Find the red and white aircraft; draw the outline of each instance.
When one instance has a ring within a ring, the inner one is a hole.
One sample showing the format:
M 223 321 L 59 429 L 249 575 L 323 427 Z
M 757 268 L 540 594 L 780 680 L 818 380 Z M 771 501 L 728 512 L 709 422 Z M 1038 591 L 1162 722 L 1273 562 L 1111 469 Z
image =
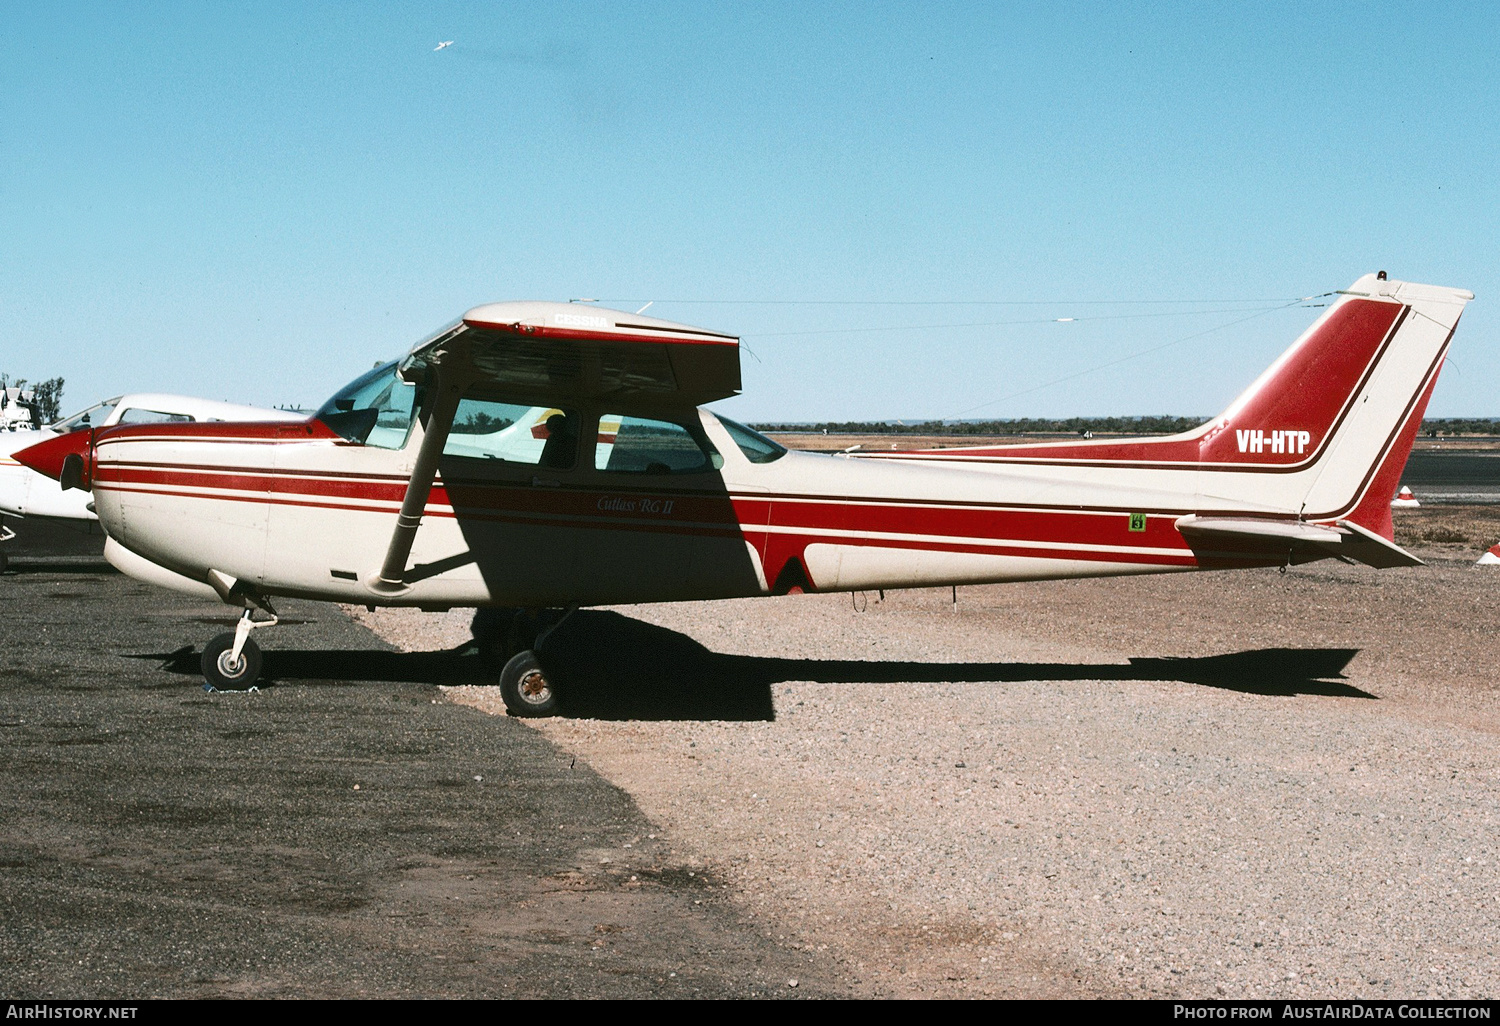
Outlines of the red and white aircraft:
M 272 600 L 284 596 L 362 604 L 524 610 L 838 590 L 878 589 L 1294 564 L 1331 556 L 1383 568 L 1420 563 L 1394 543 L 1389 504 L 1469 291 L 1385 280 L 1384 273 L 1357 280 L 1224 414 L 1185 434 L 1156 438 L 847 455 L 795 453 L 699 405 L 740 391 L 738 339 L 698 328 L 599 308 L 542 302 L 481 305 L 395 361 L 364 374 L 303 423 L 121 425 L 58 438 L 16 454 L 22 462 L 93 494 L 114 564 L 141 579 L 217 597 L 245 609 L 237 630 L 209 643 L 202 660 L 211 686 L 243 686 L 255 681 L 261 660 L 249 632 L 275 622 Z M 548 715 L 558 706 L 531 616 L 515 615 L 499 680 L 507 706 L 518 715 Z
M 196 422 L 292 420 L 304 419 L 298 414 L 169 394 L 138 393 L 107 399 L 43 428 L 0 432 L 0 517 L 67 522 L 85 531 L 96 518 L 88 492 L 58 489 L 53 483 L 13 458 L 13 453 L 59 435 L 88 428 L 169 422 L 192 423 Z M 0 544 L 11 539 L 15 533 L 0 518 Z M 4 549 L 0 547 L 0 572 L 4 571 L 7 561 Z

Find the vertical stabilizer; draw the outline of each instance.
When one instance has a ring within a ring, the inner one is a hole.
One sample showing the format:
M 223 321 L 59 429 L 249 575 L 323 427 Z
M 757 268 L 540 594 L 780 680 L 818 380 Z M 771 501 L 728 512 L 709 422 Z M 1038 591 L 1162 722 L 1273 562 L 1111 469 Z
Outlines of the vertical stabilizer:
M 1257 505 L 1313 522 L 1349 521 L 1389 541 L 1393 536 L 1390 506 L 1456 324 L 1472 293 L 1457 289 L 1386 280 L 1383 274 L 1362 277 L 1199 437 L 1205 496 L 1253 498 Z

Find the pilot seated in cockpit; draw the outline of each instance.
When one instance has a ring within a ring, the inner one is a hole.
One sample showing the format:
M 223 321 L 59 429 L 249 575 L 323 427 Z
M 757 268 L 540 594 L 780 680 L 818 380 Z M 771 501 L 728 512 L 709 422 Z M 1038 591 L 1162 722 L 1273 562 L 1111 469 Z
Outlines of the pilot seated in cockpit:
M 552 469 L 570 469 L 576 461 L 578 434 L 574 417 L 561 413 L 555 413 L 546 420 L 547 437 L 540 460 L 540 466 Z

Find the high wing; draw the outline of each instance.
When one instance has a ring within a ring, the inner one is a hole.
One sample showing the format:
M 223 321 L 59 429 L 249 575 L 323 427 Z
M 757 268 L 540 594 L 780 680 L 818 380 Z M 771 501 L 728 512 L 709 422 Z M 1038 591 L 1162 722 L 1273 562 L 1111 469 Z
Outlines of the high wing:
M 682 324 L 596 307 L 541 302 L 513 302 L 484 305 L 471 310 L 460 320 L 414 348 L 402 362 L 401 375 L 409 381 L 425 381 L 428 393 L 424 432 L 385 558 L 377 575 L 365 583 L 375 593 L 394 597 L 411 589 L 405 578 L 406 565 L 462 395 L 477 384 L 539 405 L 608 397 L 622 403 L 690 408 L 740 393 L 739 338 Z
M 408 377 L 419 368 L 444 365 L 445 376 L 486 383 L 509 393 L 532 396 L 548 404 L 569 399 L 611 397 L 677 406 L 696 406 L 738 394 L 741 388 L 738 338 L 700 328 L 613 310 L 562 303 L 513 302 L 484 305 L 471 310 L 459 321 L 413 348 L 402 367 Z

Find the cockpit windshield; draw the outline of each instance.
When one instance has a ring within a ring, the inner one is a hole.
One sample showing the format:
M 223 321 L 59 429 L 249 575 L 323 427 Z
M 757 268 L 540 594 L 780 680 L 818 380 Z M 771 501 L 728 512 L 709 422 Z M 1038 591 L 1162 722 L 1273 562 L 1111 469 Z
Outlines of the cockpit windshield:
M 63 434 L 88 428 L 101 426 L 110 415 L 122 397 L 115 397 L 99 403 L 67 418 L 50 425 L 51 430 Z
M 417 388 L 397 375 L 398 361 L 393 361 L 376 367 L 335 394 L 316 414 L 316 418 L 343 437 L 353 442 L 386 449 L 403 449 L 410 432 Z

